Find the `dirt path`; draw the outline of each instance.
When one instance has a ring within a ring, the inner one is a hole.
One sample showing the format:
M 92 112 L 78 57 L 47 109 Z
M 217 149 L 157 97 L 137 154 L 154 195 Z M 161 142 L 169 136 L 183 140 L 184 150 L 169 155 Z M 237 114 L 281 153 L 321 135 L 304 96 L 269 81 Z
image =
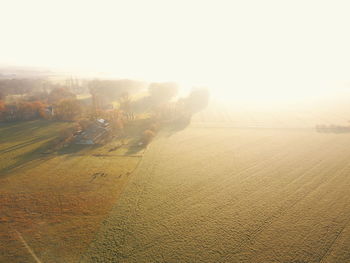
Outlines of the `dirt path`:
M 153 142 L 138 169 L 134 174 L 108 218 L 104 222 L 99 233 L 80 262 L 264 262 L 350 262 L 349 217 L 350 219 L 350 136 L 346 134 L 318 134 L 311 131 L 300 131 L 209 129 L 192 127 L 169 137 L 164 136 Z

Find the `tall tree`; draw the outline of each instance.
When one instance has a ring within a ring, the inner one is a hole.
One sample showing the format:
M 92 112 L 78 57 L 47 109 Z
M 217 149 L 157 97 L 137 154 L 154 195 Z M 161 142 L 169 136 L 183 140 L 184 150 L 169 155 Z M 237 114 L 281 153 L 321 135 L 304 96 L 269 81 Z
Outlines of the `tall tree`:
M 54 88 L 50 93 L 48 97 L 49 102 L 52 103 L 58 103 L 62 100 L 71 99 L 75 99 L 76 97 L 76 95 L 68 90 L 67 88 L 61 87 L 59 88 Z
M 60 101 L 55 108 L 55 115 L 58 119 L 63 120 L 73 120 L 77 119 L 80 115 L 82 110 L 81 105 L 80 105 L 78 100 L 74 99 L 67 99 Z

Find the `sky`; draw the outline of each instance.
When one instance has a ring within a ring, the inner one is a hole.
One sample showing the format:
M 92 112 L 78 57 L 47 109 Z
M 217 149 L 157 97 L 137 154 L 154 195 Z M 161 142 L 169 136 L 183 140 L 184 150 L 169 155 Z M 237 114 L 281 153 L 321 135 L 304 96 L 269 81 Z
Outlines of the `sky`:
M 271 102 L 304 99 L 309 99 L 316 96 L 326 96 L 347 92 L 350 87 L 350 1 L 295 0 L 291 1 L 275 0 L 257 1 L 185 0 L 124 0 L 0 0 L 0 65 L 6 65 L 42 67 L 72 71 L 102 73 L 119 78 L 133 78 L 150 81 L 177 81 L 184 86 L 206 86 L 215 94 L 220 94 L 224 98 L 236 98 L 243 100 Z

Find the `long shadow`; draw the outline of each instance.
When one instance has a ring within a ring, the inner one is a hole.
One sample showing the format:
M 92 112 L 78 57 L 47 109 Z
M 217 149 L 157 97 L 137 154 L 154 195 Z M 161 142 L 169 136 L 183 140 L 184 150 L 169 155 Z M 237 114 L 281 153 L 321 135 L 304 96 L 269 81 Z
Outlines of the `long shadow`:
M 164 133 L 168 138 L 176 133 L 177 133 L 186 129 L 191 123 L 191 115 L 190 117 L 182 118 L 180 118 L 166 125 L 164 128 L 165 133 Z
M 18 150 L 25 147 L 30 145 L 41 141 L 46 139 L 50 138 L 49 136 L 47 137 L 37 137 L 31 140 L 26 141 L 26 142 L 21 143 L 5 148 L 1 150 L 0 149 L 0 154 L 6 153 L 11 151 Z
M 78 154 L 77 153 L 89 150 L 93 150 L 98 148 L 102 146 L 103 145 L 97 144 L 89 145 L 79 144 L 75 144 L 73 143 L 69 145 L 70 146 L 60 148 L 57 152 L 57 154 L 62 155 L 70 155 L 74 156 L 74 154 Z
M 17 169 L 33 165 L 37 165 L 43 162 L 50 160 L 58 155 L 62 155 L 73 156 L 78 153 L 99 148 L 102 146 L 97 144 L 95 145 L 83 145 L 71 144 L 67 147 L 63 147 L 55 151 L 51 150 L 54 140 L 53 138 L 52 140 L 48 141 L 39 147 L 33 150 L 17 156 L 16 158 L 16 162 L 13 164 L 4 168 L 0 169 L 0 176 L 5 176 Z M 41 141 L 45 141 L 44 137 L 43 139 L 39 140 L 37 139 L 32 141 L 32 143 L 36 143 Z M 31 144 L 26 144 L 27 147 Z
M 146 145 L 143 145 L 141 146 L 137 144 L 141 141 L 135 139 L 134 141 L 129 144 L 128 151 L 123 155 L 127 156 L 130 155 L 134 155 L 145 149 Z
M 26 143 L 32 140 L 42 138 L 48 138 L 53 136 L 46 136 L 52 133 L 56 127 L 57 122 L 53 122 L 42 120 L 34 120 L 32 121 L 15 122 L 5 123 L 1 123 L 0 128 L 0 143 L 17 142 L 22 142 Z
M 80 145 L 72 144 L 67 147 L 64 147 L 57 150 L 52 150 L 55 139 L 49 140 L 46 138 L 38 138 L 30 141 L 24 144 L 22 144 L 18 147 L 6 150 L 7 152 L 11 150 L 15 150 L 28 146 L 45 141 L 42 145 L 33 150 L 16 156 L 16 161 L 12 164 L 1 169 L 0 170 L 0 177 L 8 175 L 15 170 L 36 165 L 49 160 L 59 155 L 65 155 L 69 156 L 70 155 L 75 156 L 73 155 L 81 151 L 95 149 L 102 145 Z
M 7 158 L 11 158 L 12 163 L 8 164 L 5 163 L 0 169 L 0 176 L 8 175 L 15 170 L 34 165 L 37 165 L 58 155 L 73 155 L 81 151 L 93 149 L 100 147 L 102 145 L 77 145 L 73 143 L 69 144 L 68 147 L 62 147 L 58 149 L 54 149 L 57 144 L 57 133 L 55 129 L 58 126 L 52 126 L 54 123 L 42 121 L 30 121 L 26 122 L 22 122 L 6 123 L 0 126 L 0 143 L 9 143 L 10 145 L 1 149 L 0 154 Z M 11 153 L 13 150 L 14 154 Z M 6 155 L 8 153 L 11 155 Z
M 17 156 L 16 158 L 16 162 L 13 164 L 8 166 L 1 169 L 0 170 L 0 175 L 3 176 L 7 175 L 16 169 L 22 168 L 28 165 L 33 164 L 34 166 L 34 160 L 36 165 L 38 164 L 54 157 L 54 155 L 50 154 L 45 154 L 46 151 L 51 144 L 51 140 L 42 145 L 32 151 L 27 152 Z M 40 140 L 36 139 L 31 143 L 35 143 L 47 140 L 44 138 Z M 25 145 L 29 147 L 30 144 Z
M 35 125 L 33 127 L 34 122 L 28 122 L 30 123 L 25 123 L 21 125 L 17 123 L 10 123 L 5 125 L 7 126 L 0 126 L 0 134 L 1 134 L 0 138 L 0 142 L 7 142 L 9 137 L 13 140 L 23 138 L 23 136 L 28 136 L 28 134 L 32 134 L 32 132 L 41 127 L 39 127 Z

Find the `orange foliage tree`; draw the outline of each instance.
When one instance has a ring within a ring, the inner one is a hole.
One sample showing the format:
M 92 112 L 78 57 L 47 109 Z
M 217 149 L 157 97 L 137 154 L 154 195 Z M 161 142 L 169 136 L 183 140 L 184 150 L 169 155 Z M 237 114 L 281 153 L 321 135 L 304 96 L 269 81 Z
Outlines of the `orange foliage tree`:
M 75 120 L 81 115 L 82 109 L 81 105 L 77 99 L 64 99 L 59 102 L 55 108 L 55 115 L 57 119 L 62 120 L 69 120 L 67 121 Z

